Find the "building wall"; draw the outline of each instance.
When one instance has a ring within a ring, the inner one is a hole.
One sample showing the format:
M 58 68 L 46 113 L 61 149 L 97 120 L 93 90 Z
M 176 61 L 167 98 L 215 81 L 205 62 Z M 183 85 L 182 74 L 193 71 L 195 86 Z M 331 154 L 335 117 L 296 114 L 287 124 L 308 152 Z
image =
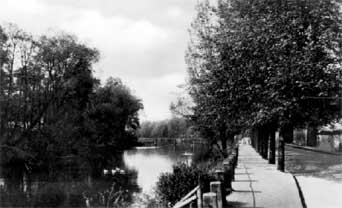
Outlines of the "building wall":
M 340 134 L 334 134 L 330 135 L 319 135 L 318 138 L 318 149 L 325 150 L 325 151 L 340 152 L 342 151 L 342 135 Z
M 295 129 L 294 132 L 294 139 L 293 143 L 298 145 L 305 146 L 307 143 L 307 129 Z

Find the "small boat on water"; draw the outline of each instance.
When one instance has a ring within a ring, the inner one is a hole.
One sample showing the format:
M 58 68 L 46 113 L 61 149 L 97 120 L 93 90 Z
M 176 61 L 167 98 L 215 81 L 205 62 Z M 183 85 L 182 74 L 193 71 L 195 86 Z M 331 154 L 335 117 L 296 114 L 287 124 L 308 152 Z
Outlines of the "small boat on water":
M 141 146 L 134 148 L 138 150 L 143 149 L 141 150 L 146 149 L 156 149 L 160 147 L 158 146 Z
M 194 154 L 190 152 L 185 152 L 181 155 L 186 156 L 192 156 Z

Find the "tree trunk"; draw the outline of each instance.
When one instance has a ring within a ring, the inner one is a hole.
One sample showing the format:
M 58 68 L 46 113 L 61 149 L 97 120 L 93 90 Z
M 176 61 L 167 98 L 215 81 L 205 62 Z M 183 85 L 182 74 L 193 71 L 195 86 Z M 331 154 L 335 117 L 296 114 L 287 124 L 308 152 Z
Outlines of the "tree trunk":
M 275 136 L 275 131 L 272 129 L 269 133 L 270 144 L 270 148 L 269 157 L 268 159 L 270 164 L 275 164 L 275 155 L 276 151 Z
M 223 152 L 227 152 L 227 138 L 225 137 L 221 137 L 220 141 L 221 139 L 221 144 Z
M 261 127 L 260 129 L 259 127 L 259 132 L 260 148 L 260 152 L 259 152 L 262 157 L 262 158 L 267 159 L 268 143 L 268 135 L 265 127 Z
M 279 137 L 278 150 L 278 164 L 277 169 L 283 172 L 285 171 L 285 144 L 284 140 L 282 136 Z
M 251 144 L 254 149 L 256 148 L 256 141 L 257 133 L 256 129 L 254 129 L 252 130 L 251 139 Z
M 289 124 L 287 126 L 286 124 L 283 128 L 283 135 L 282 135 L 284 139 L 284 142 L 287 143 L 293 143 L 293 129 L 294 129 L 293 125 Z
M 258 147 L 257 151 L 261 156 L 263 149 L 263 132 L 261 128 L 258 128 L 258 135 L 257 139 Z
M 231 154 L 233 149 L 234 143 L 234 135 L 232 134 L 227 134 L 226 143 L 227 144 L 226 151 L 224 151 L 228 154 L 227 155 Z
M 292 140 L 293 140 L 293 126 L 291 125 L 286 125 L 280 129 L 279 143 L 278 146 L 278 170 L 285 172 L 285 144 L 286 140 L 288 142 Z
M 265 129 L 264 128 L 263 139 L 263 152 L 262 156 L 264 159 L 268 159 L 268 148 L 269 132 Z
M 267 126 L 264 126 L 262 129 L 262 152 L 261 154 L 262 158 L 266 159 L 267 161 L 268 155 L 268 146 L 269 132 Z
M 307 131 L 307 145 L 312 147 L 316 147 L 317 145 L 317 132 L 318 134 L 317 126 L 313 125 L 309 125 Z

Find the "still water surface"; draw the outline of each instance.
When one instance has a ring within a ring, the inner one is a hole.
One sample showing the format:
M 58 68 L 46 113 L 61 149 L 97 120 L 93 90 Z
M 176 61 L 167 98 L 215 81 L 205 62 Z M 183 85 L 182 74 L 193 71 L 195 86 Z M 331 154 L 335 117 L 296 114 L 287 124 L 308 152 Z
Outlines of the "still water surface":
M 158 178 L 162 173 L 171 172 L 173 165 L 179 162 L 185 162 L 190 164 L 192 160 L 192 154 L 195 150 L 199 150 L 192 145 L 177 145 L 179 146 L 171 145 L 165 145 L 167 146 L 151 147 L 145 147 L 137 148 L 133 150 L 126 151 L 124 154 L 124 163 L 128 168 L 133 169 L 137 171 L 137 183 L 140 188 L 142 193 L 149 194 L 153 194 L 153 189 L 157 182 Z
M 205 145 L 181 144 L 166 144 L 155 147 L 139 147 L 126 151 L 121 154 L 105 169 L 101 170 L 102 175 L 94 178 L 90 176 L 90 172 L 85 170 L 71 166 L 65 170 L 60 170 L 56 173 L 57 177 L 47 180 L 45 174 L 22 173 L 15 177 L 13 167 L 8 168 L 4 167 L 0 167 L 0 207 L 102 207 L 143 207 L 141 203 L 143 197 L 147 195 L 153 199 L 154 189 L 159 177 L 163 173 L 171 172 L 173 165 L 179 162 L 184 162 L 188 164 L 192 163 L 192 157 L 196 152 L 203 151 Z M 114 202 L 119 201 L 120 203 Z

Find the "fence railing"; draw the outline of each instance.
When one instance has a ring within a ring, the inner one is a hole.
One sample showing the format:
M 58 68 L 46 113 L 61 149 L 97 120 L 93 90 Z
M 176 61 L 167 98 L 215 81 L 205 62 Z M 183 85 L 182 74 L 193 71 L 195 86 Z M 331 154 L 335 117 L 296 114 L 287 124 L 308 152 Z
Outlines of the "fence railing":
M 215 208 L 222 208 L 226 202 L 225 197 L 230 194 L 233 190 L 231 184 L 234 179 L 235 169 L 237 165 L 238 157 L 238 147 L 236 146 L 232 152 L 228 157 L 224 159 L 221 167 L 215 171 L 215 176 L 216 180 L 211 182 L 210 183 L 210 192 L 204 193 L 202 195 L 201 185 L 197 186 L 172 207 L 175 208 L 194 207 L 195 201 L 197 201 L 196 206 L 198 208 L 204 208 L 208 207 Z
M 198 185 L 178 202 L 172 207 L 175 208 L 181 208 L 186 206 L 192 203 L 194 203 L 195 200 L 197 200 L 197 206 L 201 205 L 202 203 L 201 189 L 199 185 Z

